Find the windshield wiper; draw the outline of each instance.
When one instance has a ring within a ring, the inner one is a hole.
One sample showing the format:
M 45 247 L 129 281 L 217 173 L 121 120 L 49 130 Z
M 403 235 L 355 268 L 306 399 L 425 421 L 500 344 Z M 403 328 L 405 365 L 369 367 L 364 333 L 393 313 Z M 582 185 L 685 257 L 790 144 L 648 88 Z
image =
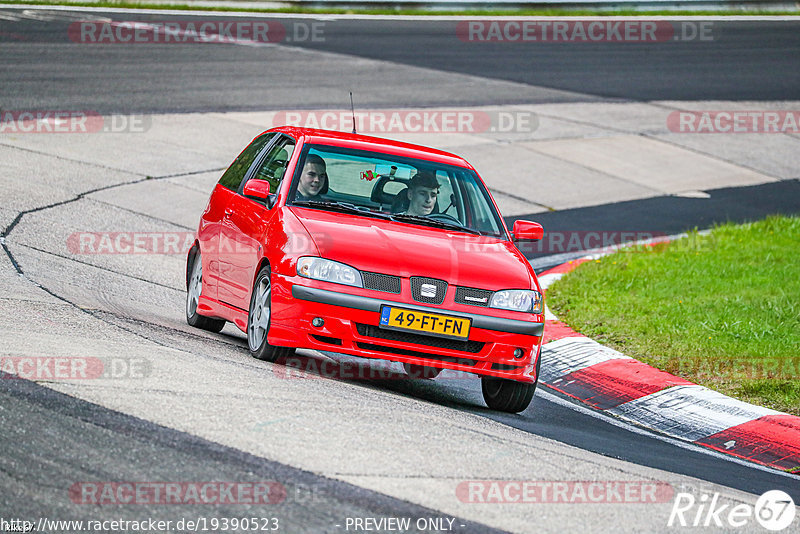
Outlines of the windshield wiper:
M 317 207 L 334 211 L 375 217 L 385 219 L 390 219 L 393 217 L 390 214 L 386 213 L 372 211 L 365 207 L 360 207 L 350 203 L 334 201 L 325 201 L 304 200 L 300 201 L 296 201 L 291 205 L 307 207 Z
M 484 235 L 480 231 L 455 223 L 435 219 L 425 216 L 402 214 L 397 214 L 392 216 L 393 219 L 399 221 L 417 223 L 425 225 L 448 229 L 451 229 L 477 235 Z

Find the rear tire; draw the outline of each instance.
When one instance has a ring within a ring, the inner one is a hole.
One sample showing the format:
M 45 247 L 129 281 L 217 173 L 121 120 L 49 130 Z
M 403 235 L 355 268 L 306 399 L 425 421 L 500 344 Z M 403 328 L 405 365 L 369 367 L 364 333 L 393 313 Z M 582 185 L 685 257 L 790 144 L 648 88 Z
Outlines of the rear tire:
M 437 368 L 414 364 L 407 363 L 403 363 L 404 370 L 409 377 L 413 378 L 434 379 L 441 373 L 441 369 Z
M 488 407 L 495 410 L 511 413 L 519 413 L 525 410 L 529 405 L 533 397 L 536 387 L 536 383 L 528 383 L 488 376 L 482 376 L 481 379 L 483 397 Z
M 271 316 L 271 285 L 270 268 L 266 266 L 259 271 L 253 288 L 248 315 L 247 336 L 250 353 L 254 358 L 265 361 L 275 362 L 282 357 L 291 356 L 294 352 L 294 348 L 271 346 L 267 341 Z
M 191 326 L 216 333 L 220 332 L 225 325 L 226 321 L 221 319 L 217 319 L 203 316 L 197 313 L 197 309 L 199 304 L 199 299 L 202 293 L 202 263 L 199 249 L 191 260 L 192 264 L 189 268 L 189 276 L 187 283 L 186 315 L 187 323 Z

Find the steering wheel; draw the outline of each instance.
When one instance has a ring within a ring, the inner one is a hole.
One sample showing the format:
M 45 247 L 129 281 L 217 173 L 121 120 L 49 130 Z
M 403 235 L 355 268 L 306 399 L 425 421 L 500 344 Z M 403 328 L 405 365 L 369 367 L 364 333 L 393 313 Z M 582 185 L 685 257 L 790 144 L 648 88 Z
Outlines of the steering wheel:
M 451 215 L 444 213 L 433 213 L 428 215 L 429 218 L 434 219 L 438 219 L 456 223 L 461 226 L 465 225 L 455 217 Z

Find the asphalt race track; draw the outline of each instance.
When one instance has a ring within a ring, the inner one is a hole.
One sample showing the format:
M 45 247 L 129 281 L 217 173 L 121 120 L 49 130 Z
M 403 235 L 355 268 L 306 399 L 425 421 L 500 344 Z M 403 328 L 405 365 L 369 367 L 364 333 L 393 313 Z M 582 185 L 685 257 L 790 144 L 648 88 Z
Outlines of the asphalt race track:
M 464 154 L 482 173 L 508 220 L 533 217 L 551 231 L 648 229 L 669 235 L 727 220 L 741 221 L 800 210 L 800 135 L 794 133 L 673 139 L 662 118 L 675 109 L 800 109 L 800 20 L 712 21 L 713 40 L 657 43 L 467 43 L 455 37 L 457 21 L 385 20 L 339 17 L 280 17 L 290 36 L 297 24 L 324 23 L 324 41 L 215 45 L 141 44 L 87 45 L 69 40 L 68 26 L 78 20 L 203 20 L 197 16 L 0 7 L 0 111 L 53 109 L 148 115 L 145 131 L 51 136 L 0 132 L 0 237 L 0 357 L 88 357 L 118 364 L 119 374 L 86 381 L 0 379 L 0 519 L 164 520 L 174 525 L 161 531 L 202 532 L 202 528 L 176 527 L 178 520 L 252 517 L 278 521 L 280 532 L 398 532 L 388 523 L 356 526 L 353 519 L 411 518 L 412 532 L 666 531 L 675 493 L 718 496 L 720 504 L 753 506 L 761 493 L 780 488 L 800 504 L 799 478 L 709 452 L 596 414 L 542 387 L 528 410 L 516 416 L 493 413 L 483 405 L 479 381 L 464 375 L 436 381 L 381 378 L 387 364 L 303 350 L 295 360 L 307 373 L 249 358 L 245 336 L 229 324 L 220 335 L 191 329 L 183 316 L 183 254 L 88 254 L 75 252 L 75 236 L 83 232 L 192 232 L 214 183 L 234 155 L 281 109 L 345 109 L 348 90 L 354 91 L 359 109 L 452 108 L 535 110 L 541 127 L 529 135 L 420 135 L 409 139 Z M 655 502 L 476 503 L 465 500 L 459 484 L 482 481 L 588 481 L 669 486 L 669 496 Z M 204 480 L 249 485 L 269 482 L 275 502 L 165 505 L 151 502 L 88 504 L 77 496 L 92 483 L 192 483 Z M 594 140 L 673 159 L 679 155 L 702 170 L 685 184 L 669 183 L 668 169 L 621 169 L 609 163 L 590 164 Z M 542 161 L 576 177 L 574 183 L 522 175 L 515 161 L 527 169 Z M 551 250 L 529 253 L 539 271 L 565 257 Z M 77 529 L 44 525 L 43 532 L 70 532 Z M 702 524 L 688 531 L 721 531 Z
M 0 83 L 4 109 L 48 108 L 91 104 L 98 112 L 182 112 L 281 109 L 348 106 L 347 91 L 354 91 L 357 105 L 365 108 L 409 106 L 470 105 L 611 100 L 794 100 L 798 98 L 800 41 L 797 21 L 711 21 L 706 33 L 691 40 L 659 43 L 566 43 L 466 42 L 456 38 L 457 21 L 442 21 L 346 19 L 341 17 L 279 18 L 289 37 L 266 56 L 262 46 L 193 47 L 164 44 L 125 46 L 74 45 L 67 32 L 71 22 L 95 18 L 123 21 L 199 21 L 196 16 L 160 14 L 69 14 L 47 11 L 0 20 L 0 39 L 4 52 L 0 66 L 21 76 L 4 76 Z M 366 61 L 336 61 L 334 57 L 298 53 L 297 48 L 360 57 Z M 294 33 L 303 38 L 311 24 L 323 25 L 323 41 L 291 39 Z M 676 23 L 676 36 L 693 35 Z M 242 18 L 220 15 L 213 20 L 235 21 Z M 458 75 L 431 77 L 430 70 Z M 369 60 L 383 62 L 378 70 Z

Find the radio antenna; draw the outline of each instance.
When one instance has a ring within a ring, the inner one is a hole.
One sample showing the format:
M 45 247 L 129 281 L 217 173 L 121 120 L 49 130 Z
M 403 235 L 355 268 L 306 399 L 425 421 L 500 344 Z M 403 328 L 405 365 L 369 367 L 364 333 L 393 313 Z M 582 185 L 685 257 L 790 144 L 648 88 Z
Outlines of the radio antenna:
M 356 123 L 354 111 L 353 96 L 352 91 L 350 91 L 351 109 L 353 121 L 353 128 L 352 132 L 353 134 L 357 134 L 356 127 Z

